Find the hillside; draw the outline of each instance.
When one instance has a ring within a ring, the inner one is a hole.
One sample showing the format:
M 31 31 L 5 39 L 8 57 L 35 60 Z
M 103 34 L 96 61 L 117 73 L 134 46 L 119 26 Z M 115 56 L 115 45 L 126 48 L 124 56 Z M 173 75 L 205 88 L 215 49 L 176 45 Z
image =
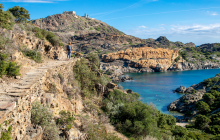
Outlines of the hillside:
M 102 62 L 102 69 L 106 71 L 106 73 L 110 73 L 114 74 L 110 76 L 114 81 L 118 81 L 117 75 L 120 75 L 125 72 L 144 72 L 165 71 L 188 70 L 197 69 L 214 68 L 218 68 L 220 65 L 218 59 L 220 59 L 218 55 L 214 55 L 217 50 L 215 47 L 209 55 L 205 51 L 204 45 L 202 46 L 196 47 L 194 43 L 190 42 L 185 44 L 181 42 L 173 42 L 169 41 L 166 37 L 162 36 L 156 39 L 142 39 L 127 35 L 108 25 L 102 22 L 95 19 L 84 17 L 80 17 L 73 13 L 64 13 L 62 14 L 58 14 L 50 16 L 40 19 L 32 21 L 34 25 L 47 30 L 51 31 L 55 34 L 66 44 L 72 41 L 72 45 L 75 51 L 87 54 L 91 52 L 95 52 L 99 55 Z M 150 58 L 141 57 L 137 54 L 133 54 L 133 57 L 128 58 L 124 59 L 127 52 L 135 48 L 140 48 L 144 47 L 140 51 L 149 49 L 154 48 L 155 55 L 161 53 L 157 48 L 167 49 L 167 52 L 174 50 L 179 52 L 173 60 L 172 56 L 164 54 L 164 58 L 162 57 L 158 59 L 156 56 L 148 57 Z M 120 57 L 114 57 L 114 56 L 120 54 Z M 166 61 L 167 57 L 169 57 L 169 62 Z M 117 69 L 113 67 L 116 65 Z
M 70 19 L 83 20 L 76 15 L 68 16 L 65 13 L 61 15 L 56 15 L 42 19 L 46 30 L 38 28 L 37 22 L 41 23 L 38 19 L 33 23 L 25 21 L 15 22 L 16 18 L 10 11 L 3 11 L 0 3 L 0 15 L 4 15 L 0 20 L 4 19 L 4 26 L 0 23 L 0 125 L 0 140 L 60 140 L 64 139 L 75 140 L 98 140 L 159 139 L 195 139 L 194 137 L 198 135 L 206 139 L 217 138 L 215 134 L 211 135 L 199 131 L 194 135 L 195 130 L 192 130 L 176 125 L 176 120 L 172 115 L 163 114 L 152 105 L 148 105 L 140 101 L 140 95 L 129 89 L 125 90 L 112 82 L 106 74 L 111 73 L 109 69 L 101 70 L 106 63 L 100 63 L 100 57 L 109 64 L 119 59 L 119 62 L 130 61 L 135 70 L 141 67 L 152 68 L 164 65 L 164 69 L 157 69 L 162 71 L 166 69 L 175 62 L 182 61 L 186 64 L 182 57 L 187 56 L 183 54 L 179 53 L 180 43 L 170 42 L 164 37 L 160 37 L 156 40 L 145 40 L 123 34 L 109 26 L 110 33 L 103 30 L 99 32 L 93 32 L 94 29 L 84 33 L 84 28 L 80 28 L 81 25 L 77 25 L 78 30 L 83 31 L 78 35 L 72 35 L 73 30 L 67 31 L 62 18 L 60 19 L 64 15 Z M 66 59 L 65 43 L 73 42 L 75 52 L 70 60 Z M 193 44 L 182 44 L 182 47 L 193 47 Z M 169 44 L 176 44 L 176 50 L 170 48 Z M 46 28 L 50 26 L 50 21 L 54 24 L 50 30 Z M 117 65 L 112 65 L 117 72 Z M 56 21 L 51 20 L 51 17 L 57 18 Z M 118 76 L 124 73 L 119 72 Z M 90 25 L 85 30 L 89 30 Z M 100 22 L 99 26 L 104 23 Z M 54 27 L 55 23 L 58 28 Z
M 172 111 L 176 111 L 184 113 L 184 116 L 179 119 L 182 121 L 187 121 L 191 123 L 186 127 L 191 128 L 195 128 L 203 131 L 210 134 L 219 134 L 220 132 L 220 101 L 220 85 L 219 87 L 220 81 L 220 77 L 218 73 L 215 77 L 212 77 L 201 82 L 197 84 L 195 84 L 187 88 L 182 86 L 181 87 L 176 89 L 176 92 L 185 94 L 180 98 L 176 100 L 167 106 L 168 110 Z

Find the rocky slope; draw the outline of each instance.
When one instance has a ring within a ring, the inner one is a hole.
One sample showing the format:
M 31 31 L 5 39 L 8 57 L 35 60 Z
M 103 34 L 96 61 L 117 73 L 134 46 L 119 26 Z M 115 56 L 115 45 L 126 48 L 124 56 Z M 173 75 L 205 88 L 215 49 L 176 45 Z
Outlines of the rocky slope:
M 102 60 L 107 63 L 108 62 L 112 62 L 116 60 L 122 60 L 127 62 L 127 67 L 132 67 L 142 69 L 140 68 L 147 69 L 151 69 L 157 71 L 165 71 L 171 66 L 174 61 L 179 55 L 177 50 L 171 50 L 159 48 L 158 49 L 154 49 L 150 47 L 143 47 L 139 48 L 131 48 L 124 51 L 122 50 L 115 53 L 111 53 L 104 55 L 102 55 Z
M 177 111 L 183 113 L 187 113 L 185 112 L 190 111 L 191 114 L 194 115 L 198 113 L 198 111 L 195 107 L 196 103 L 200 101 L 204 101 L 203 96 L 204 94 L 213 91 L 211 90 L 215 90 L 219 91 L 219 87 L 217 86 L 220 84 L 219 77 L 220 79 L 219 75 L 216 75 L 215 77 L 205 80 L 204 81 L 199 83 L 200 84 L 195 84 L 187 88 L 183 86 L 181 86 L 175 90 L 175 92 L 180 93 L 184 93 L 187 95 L 184 95 L 178 99 L 168 105 L 167 108 L 170 111 Z M 211 80 L 214 79 L 216 80 Z

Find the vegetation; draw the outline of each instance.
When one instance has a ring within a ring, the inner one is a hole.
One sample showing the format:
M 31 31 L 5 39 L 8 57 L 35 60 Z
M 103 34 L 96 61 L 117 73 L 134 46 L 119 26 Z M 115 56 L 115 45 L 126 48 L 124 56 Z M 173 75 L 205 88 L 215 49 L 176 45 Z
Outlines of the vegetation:
M 220 106 L 220 93 L 218 89 L 220 88 L 219 81 L 220 83 L 220 78 L 218 73 L 215 77 L 207 79 L 200 83 L 201 84 L 207 88 L 210 88 L 210 90 L 206 93 L 203 95 L 203 100 L 198 101 L 195 106 L 195 107 L 198 111 L 198 113 L 199 114 L 195 115 L 195 122 L 189 125 L 187 125 L 188 132 L 189 132 L 187 137 L 194 139 L 219 139 L 220 129 L 220 110 L 218 110 Z M 187 116 L 189 116 L 193 117 L 191 113 L 191 111 L 189 111 L 184 114 Z
M 57 125 L 65 125 L 66 126 L 66 130 L 68 130 L 72 128 L 72 124 L 74 120 L 74 118 L 72 117 L 70 112 L 68 111 L 61 111 L 60 113 L 59 111 L 60 118 L 57 119 L 56 122 Z
M 20 75 L 20 67 L 19 64 L 18 66 L 16 62 L 11 62 L 5 59 L 9 58 L 8 57 L 8 55 L 3 53 L 4 52 L 0 52 L 0 77 L 2 77 L 4 75 L 10 76 L 8 77 Z
M 12 8 L 9 8 L 9 10 L 13 15 L 16 19 L 14 20 L 17 22 L 27 22 L 27 20 L 30 20 L 30 15 L 28 11 L 24 8 L 22 7 L 16 6 Z
M 23 50 L 22 51 L 22 52 L 24 55 L 29 57 L 38 63 L 41 63 L 42 62 L 42 58 L 40 53 L 35 50 L 25 49 Z
M 63 84 L 64 83 L 64 79 L 63 75 L 59 73 L 58 76 L 60 79 L 60 83 Z
M 94 85 L 97 83 L 101 83 L 99 84 L 105 85 L 110 81 L 108 77 L 104 75 L 99 75 L 98 77 L 99 71 L 99 67 L 100 63 L 97 54 L 88 54 L 87 57 L 89 60 L 82 58 L 76 62 L 76 63 L 73 70 L 75 74 L 75 78 L 78 82 L 81 88 L 83 96 L 86 97 L 94 96 L 96 92 Z
M 43 29 L 37 28 L 39 27 L 35 27 L 31 29 L 28 29 L 33 31 L 31 32 L 34 32 L 36 36 L 37 37 L 41 39 L 46 39 L 54 46 L 64 46 L 64 45 L 56 35 L 51 32 L 47 31 Z
M 34 102 L 32 105 L 31 116 L 31 123 L 37 125 L 41 126 L 44 130 L 43 137 L 44 140 L 50 139 L 48 140 L 58 140 L 59 138 L 59 131 L 55 123 L 52 118 L 52 114 L 47 107 L 46 107 L 42 105 L 38 102 Z
M 126 94 L 121 91 L 116 89 L 108 95 L 103 102 L 103 109 L 109 116 L 112 124 L 116 126 L 117 130 L 129 137 L 139 138 L 143 136 L 150 135 L 159 138 L 163 137 L 160 133 L 162 129 L 166 128 L 170 131 L 172 127 L 170 126 L 174 126 L 176 122 L 176 120 L 173 116 L 162 114 L 153 106 L 150 106 L 141 102 L 142 101 L 137 101 L 140 96 L 140 95 L 136 93 L 124 95 Z
M 12 138 L 11 134 L 12 130 L 12 126 L 9 126 L 7 131 L 2 131 L 1 134 L 0 140 L 11 140 Z
M 2 4 L 0 4 L 0 18 L 1 16 L 0 21 L 0 27 L 12 30 L 13 24 L 14 26 L 13 17 L 9 11 L 3 11 L 3 7 L 4 8 Z

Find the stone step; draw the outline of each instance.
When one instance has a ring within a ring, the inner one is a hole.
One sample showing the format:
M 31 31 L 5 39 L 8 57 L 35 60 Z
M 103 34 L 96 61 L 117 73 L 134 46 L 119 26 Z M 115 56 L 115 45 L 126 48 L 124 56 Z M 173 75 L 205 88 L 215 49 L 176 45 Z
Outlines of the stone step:
M 0 108 L 1 112 L 3 110 L 9 110 L 10 109 L 11 110 L 16 107 L 16 102 L 5 101 L 1 101 L 3 102 L 0 102 Z
M 13 97 L 17 97 L 26 96 L 28 94 L 26 93 L 8 93 L 9 96 Z
M 31 85 L 28 85 L 24 86 L 14 86 L 11 88 L 24 89 L 30 89 Z
M 14 89 L 10 89 L 6 91 L 8 92 L 6 93 L 23 93 L 27 90 L 22 90 Z

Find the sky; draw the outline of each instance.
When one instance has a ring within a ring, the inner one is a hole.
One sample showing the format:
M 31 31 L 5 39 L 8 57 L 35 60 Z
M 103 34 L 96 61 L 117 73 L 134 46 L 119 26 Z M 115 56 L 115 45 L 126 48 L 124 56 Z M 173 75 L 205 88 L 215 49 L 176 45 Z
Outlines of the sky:
M 16 6 L 24 7 L 28 10 L 31 16 L 31 19 L 35 19 L 44 18 L 50 15 L 59 14 L 65 11 L 75 11 L 77 15 L 83 16 L 86 13 L 91 17 L 102 21 L 108 24 L 129 35 L 135 36 L 144 39 L 151 38 L 156 39 L 160 36 L 165 36 L 171 41 L 179 41 L 185 43 L 192 42 L 198 45 L 209 43 L 220 43 L 220 0 L 0 0 L 0 3 L 4 5 L 4 10 Z

